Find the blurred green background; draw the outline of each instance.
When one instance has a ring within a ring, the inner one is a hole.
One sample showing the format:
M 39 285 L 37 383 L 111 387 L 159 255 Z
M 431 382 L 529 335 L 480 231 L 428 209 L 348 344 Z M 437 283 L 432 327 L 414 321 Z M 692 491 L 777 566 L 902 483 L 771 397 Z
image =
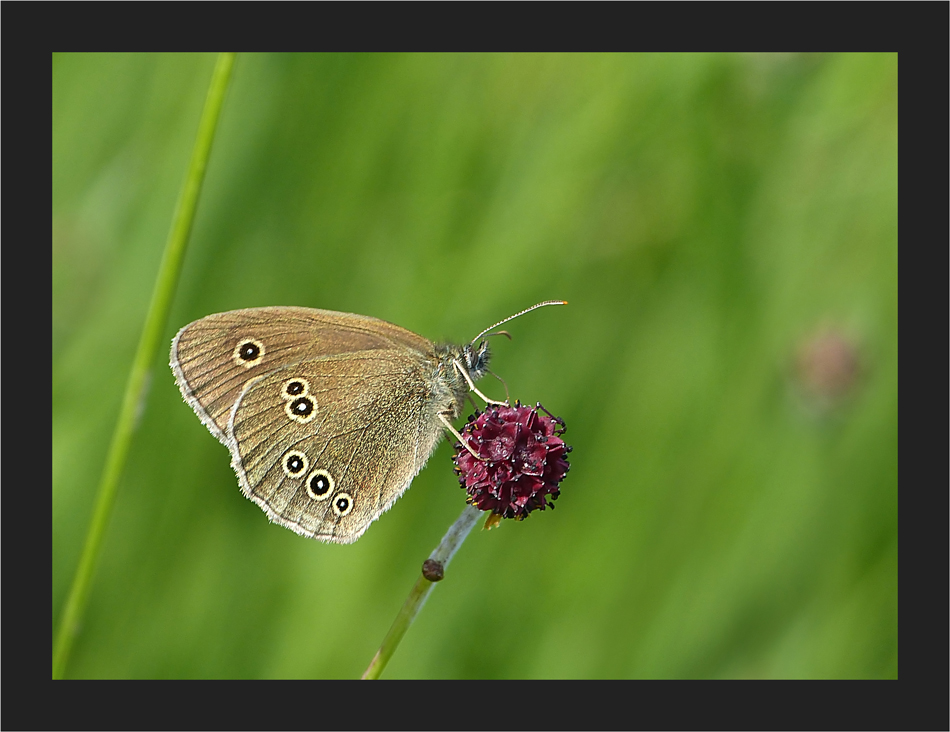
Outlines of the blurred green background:
M 472 534 L 399 648 L 383 678 L 897 678 L 897 55 L 346 55 L 239 55 L 167 334 L 213 311 L 265 305 L 299 305 L 376 315 L 434 339 L 464 341 L 497 320 L 544 298 L 567 298 L 570 306 L 536 311 L 507 325 L 515 340 L 495 340 L 493 366 L 520 400 L 542 403 L 567 421 L 572 467 L 555 510 Z M 85 620 L 66 676 L 87 678 L 354 678 L 365 670 L 429 553 L 464 506 L 445 441 L 404 497 L 353 546 L 323 545 L 276 526 L 240 492 L 226 452 L 180 398 L 162 349 L 108 532 Z M 62 55 L 53 57 L 53 518 L 52 619 L 55 630 L 76 563 L 215 59 L 209 55 Z M 504 392 L 490 377 L 481 388 L 498 397 Z

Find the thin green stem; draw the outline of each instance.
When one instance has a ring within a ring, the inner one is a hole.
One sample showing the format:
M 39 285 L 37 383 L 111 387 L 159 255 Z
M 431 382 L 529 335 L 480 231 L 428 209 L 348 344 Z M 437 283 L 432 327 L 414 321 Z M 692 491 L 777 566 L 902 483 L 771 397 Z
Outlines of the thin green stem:
M 54 679 L 63 678 L 73 644 L 82 620 L 106 530 L 115 501 L 118 485 L 145 397 L 149 373 L 163 339 L 171 304 L 177 285 L 222 105 L 230 79 L 235 57 L 234 53 L 221 53 L 218 57 L 203 111 L 189 168 L 176 208 L 142 333 L 127 383 L 120 412 L 102 473 L 93 514 L 77 569 L 59 623 L 53 649 L 52 674 Z
M 425 569 L 429 565 L 436 567 L 438 572 L 438 579 L 432 581 L 423 576 L 419 577 L 378 650 L 362 677 L 365 681 L 378 679 L 408 629 L 423 606 L 436 581 L 441 580 L 441 573 L 446 567 L 483 512 L 467 504 L 465 509 L 448 531 L 424 565 Z M 433 574 L 424 569 L 425 573 Z

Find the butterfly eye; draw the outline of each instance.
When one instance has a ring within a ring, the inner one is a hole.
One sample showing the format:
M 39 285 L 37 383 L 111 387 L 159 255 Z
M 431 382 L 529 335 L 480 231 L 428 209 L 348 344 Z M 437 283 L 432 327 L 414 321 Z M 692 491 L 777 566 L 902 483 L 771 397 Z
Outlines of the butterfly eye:
M 308 478 L 306 484 L 306 489 L 309 496 L 315 500 L 320 501 L 327 499 L 332 492 L 335 482 L 329 472 L 323 469 L 319 469 L 312 472 Z
M 249 368 L 259 363 L 265 352 L 264 344 L 258 340 L 247 338 L 239 342 L 235 348 L 232 355 L 234 361 L 240 365 Z
M 334 511 L 340 518 L 346 515 L 351 511 L 353 504 L 353 500 L 349 494 L 341 492 L 336 495 L 333 500 L 332 505 Z
M 290 419 L 299 423 L 306 423 L 312 420 L 316 413 L 316 404 L 309 396 L 301 396 L 291 401 L 287 401 L 285 405 L 285 410 Z
M 299 396 L 303 396 L 309 394 L 309 384 L 306 379 L 299 377 L 294 377 L 285 382 L 283 385 L 281 394 L 283 398 L 293 398 Z
M 284 454 L 282 461 L 282 466 L 285 473 L 288 477 L 297 477 L 306 472 L 308 465 L 308 461 L 305 454 L 295 450 L 291 450 Z

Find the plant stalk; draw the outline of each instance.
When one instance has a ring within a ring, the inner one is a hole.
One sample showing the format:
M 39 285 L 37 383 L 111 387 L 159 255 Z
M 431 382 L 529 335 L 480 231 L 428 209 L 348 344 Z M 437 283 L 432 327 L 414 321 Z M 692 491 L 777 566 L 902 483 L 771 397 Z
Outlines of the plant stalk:
M 377 652 L 361 678 L 365 680 L 377 680 L 406 633 L 425 603 L 436 582 L 442 579 L 442 573 L 483 512 L 467 504 L 461 515 L 448 530 L 442 540 L 423 565 L 423 576 L 419 577 L 409 594 Z

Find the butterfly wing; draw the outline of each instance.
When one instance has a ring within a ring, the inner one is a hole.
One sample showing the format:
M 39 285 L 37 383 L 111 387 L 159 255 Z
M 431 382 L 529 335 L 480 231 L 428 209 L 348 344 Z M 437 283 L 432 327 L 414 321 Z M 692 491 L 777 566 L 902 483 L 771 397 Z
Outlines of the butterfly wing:
M 222 442 L 228 444 L 225 432 L 230 412 L 246 385 L 268 371 L 288 365 L 331 355 L 396 349 L 427 353 L 433 348 L 428 340 L 396 325 L 366 316 L 316 309 L 292 307 L 270 307 L 238 310 L 211 315 L 191 323 L 180 330 L 172 343 L 170 364 L 182 395 L 209 430 Z
M 272 520 L 305 536 L 341 543 L 354 542 L 405 490 L 431 454 L 441 436 L 426 370 L 433 367 L 422 355 L 404 348 L 335 354 L 274 369 L 247 383 L 236 400 L 224 431 L 243 493 L 261 506 Z

